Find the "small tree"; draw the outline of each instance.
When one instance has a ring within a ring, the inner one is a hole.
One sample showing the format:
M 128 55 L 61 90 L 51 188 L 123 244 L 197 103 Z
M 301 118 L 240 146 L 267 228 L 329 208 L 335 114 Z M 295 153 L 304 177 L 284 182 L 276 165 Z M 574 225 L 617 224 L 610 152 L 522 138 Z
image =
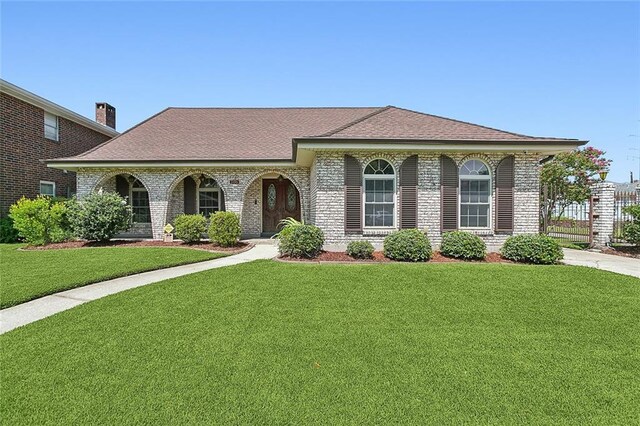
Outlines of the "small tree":
M 79 238 L 94 241 L 107 241 L 119 233 L 128 230 L 131 223 L 132 211 L 126 200 L 116 193 L 110 192 L 104 192 L 102 190 L 89 194 L 81 200 L 72 200 L 69 204 L 69 220 L 74 233 Z
M 49 197 L 43 196 L 39 196 L 34 199 L 28 199 L 23 197 L 10 207 L 10 213 L 9 215 L 13 222 L 13 226 L 27 243 L 34 245 L 44 245 L 53 242 L 58 242 L 63 241 L 70 235 L 66 229 L 67 221 L 67 208 L 63 202 L 55 202 Z
M 559 216 L 563 214 L 566 207 L 574 203 L 582 203 L 590 197 L 590 185 L 594 182 L 599 172 L 608 170 L 612 160 L 604 158 L 605 151 L 590 147 L 556 155 L 554 159 L 544 164 L 541 171 L 541 184 L 553 190 L 542 193 L 543 217 L 550 218 L 554 212 Z

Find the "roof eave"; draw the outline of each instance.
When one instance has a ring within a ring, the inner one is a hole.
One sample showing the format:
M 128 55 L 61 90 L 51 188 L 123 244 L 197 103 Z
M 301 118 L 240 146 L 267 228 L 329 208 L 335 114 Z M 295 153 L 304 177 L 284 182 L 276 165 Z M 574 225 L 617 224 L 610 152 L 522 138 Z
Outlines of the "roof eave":
M 7 94 L 51 113 L 69 120 L 91 129 L 107 136 L 114 137 L 120 134 L 119 132 L 107 126 L 103 125 L 88 118 L 50 101 L 0 78 L 0 92 Z

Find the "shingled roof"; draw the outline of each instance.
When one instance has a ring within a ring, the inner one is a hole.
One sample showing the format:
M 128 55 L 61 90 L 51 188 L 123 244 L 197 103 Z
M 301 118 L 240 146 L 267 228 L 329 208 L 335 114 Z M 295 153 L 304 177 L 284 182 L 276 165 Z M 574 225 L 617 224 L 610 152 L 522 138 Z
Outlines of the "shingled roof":
M 388 140 L 389 145 L 397 141 L 466 141 L 470 142 L 509 141 L 518 143 L 563 142 L 580 142 L 575 139 L 543 138 L 523 135 L 391 106 L 386 107 L 328 108 L 168 108 L 118 136 L 87 152 L 75 157 L 55 160 L 51 162 L 174 161 L 209 161 L 292 160 L 293 140 L 313 140 L 330 142 L 334 140 Z

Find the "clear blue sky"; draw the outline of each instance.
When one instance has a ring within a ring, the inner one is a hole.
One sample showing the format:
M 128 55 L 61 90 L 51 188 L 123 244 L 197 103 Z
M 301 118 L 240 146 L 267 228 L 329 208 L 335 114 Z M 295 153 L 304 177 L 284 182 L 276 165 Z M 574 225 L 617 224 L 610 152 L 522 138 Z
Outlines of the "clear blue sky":
M 626 182 L 631 169 L 638 175 L 638 161 L 627 157 L 640 154 L 640 120 L 640 3 L 520 3 L 514 2 L 486 3 L 222 3 L 210 2 L 180 3 L 149 2 L 133 3 L 1 3 L 2 78 L 91 118 L 95 101 L 106 101 L 117 107 L 118 130 L 122 131 L 168 106 L 374 106 L 391 104 L 527 134 L 582 138 L 607 151 L 614 161 L 610 179 Z

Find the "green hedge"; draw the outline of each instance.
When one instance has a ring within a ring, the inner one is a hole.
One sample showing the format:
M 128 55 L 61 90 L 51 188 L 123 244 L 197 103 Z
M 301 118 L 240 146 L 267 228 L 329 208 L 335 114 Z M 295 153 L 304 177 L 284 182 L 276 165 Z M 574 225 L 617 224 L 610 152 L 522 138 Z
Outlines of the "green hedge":
M 554 239 L 546 235 L 528 234 L 508 237 L 501 250 L 502 256 L 513 261 L 540 264 L 552 264 L 556 263 L 563 258 L 563 252 L 558 242 Z
M 471 233 L 463 231 L 453 231 L 444 233 L 440 251 L 443 255 L 468 260 L 473 260 L 484 259 L 486 255 L 486 245 L 480 237 Z
M 628 206 L 623 209 L 623 212 L 632 216 L 633 222 L 626 223 L 623 228 L 623 236 L 626 241 L 632 244 L 636 245 L 640 245 L 640 204 L 636 205 Z
M 357 259 L 371 259 L 373 256 L 374 248 L 372 244 L 368 241 L 352 241 L 347 245 L 346 253 L 350 256 Z
M 219 211 L 210 217 L 210 223 L 208 233 L 210 240 L 215 242 L 221 246 L 226 247 L 230 247 L 236 245 L 241 235 L 241 230 L 239 216 L 233 212 Z
M 2 217 L 0 220 L 0 243 L 14 243 L 19 241 L 19 235 L 18 231 L 14 228 L 13 224 L 13 220 L 9 217 Z
M 90 194 L 79 200 L 72 200 L 67 203 L 69 207 L 69 220 L 74 233 L 76 237 L 92 241 L 107 241 L 115 236 L 119 233 L 128 230 L 131 224 L 131 206 L 127 205 L 126 200 L 117 193 L 104 191 L 99 191 Z
M 416 262 L 429 260 L 432 255 L 432 251 L 430 242 L 427 236 L 417 229 L 408 229 L 394 232 L 386 237 L 384 241 L 384 255 L 389 258 L 394 260 Z
M 67 206 L 62 202 L 55 202 L 50 197 L 44 196 L 39 196 L 34 199 L 29 199 L 23 197 L 10 207 L 9 215 L 13 223 L 13 228 L 18 231 L 19 236 L 30 245 L 43 245 L 51 243 L 64 241 L 71 237 L 67 215 L 68 211 Z
M 322 231 L 317 226 L 298 223 L 296 224 L 288 225 L 284 227 L 277 237 L 279 240 L 279 251 L 282 255 L 286 255 L 297 258 L 313 258 L 317 256 L 322 249 L 324 242 L 324 236 Z
M 175 228 L 174 233 L 176 237 L 186 243 L 191 243 L 200 241 L 202 236 L 207 230 L 207 220 L 202 214 L 181 214 L 176 217 L 174 221 L 174 226 Z

